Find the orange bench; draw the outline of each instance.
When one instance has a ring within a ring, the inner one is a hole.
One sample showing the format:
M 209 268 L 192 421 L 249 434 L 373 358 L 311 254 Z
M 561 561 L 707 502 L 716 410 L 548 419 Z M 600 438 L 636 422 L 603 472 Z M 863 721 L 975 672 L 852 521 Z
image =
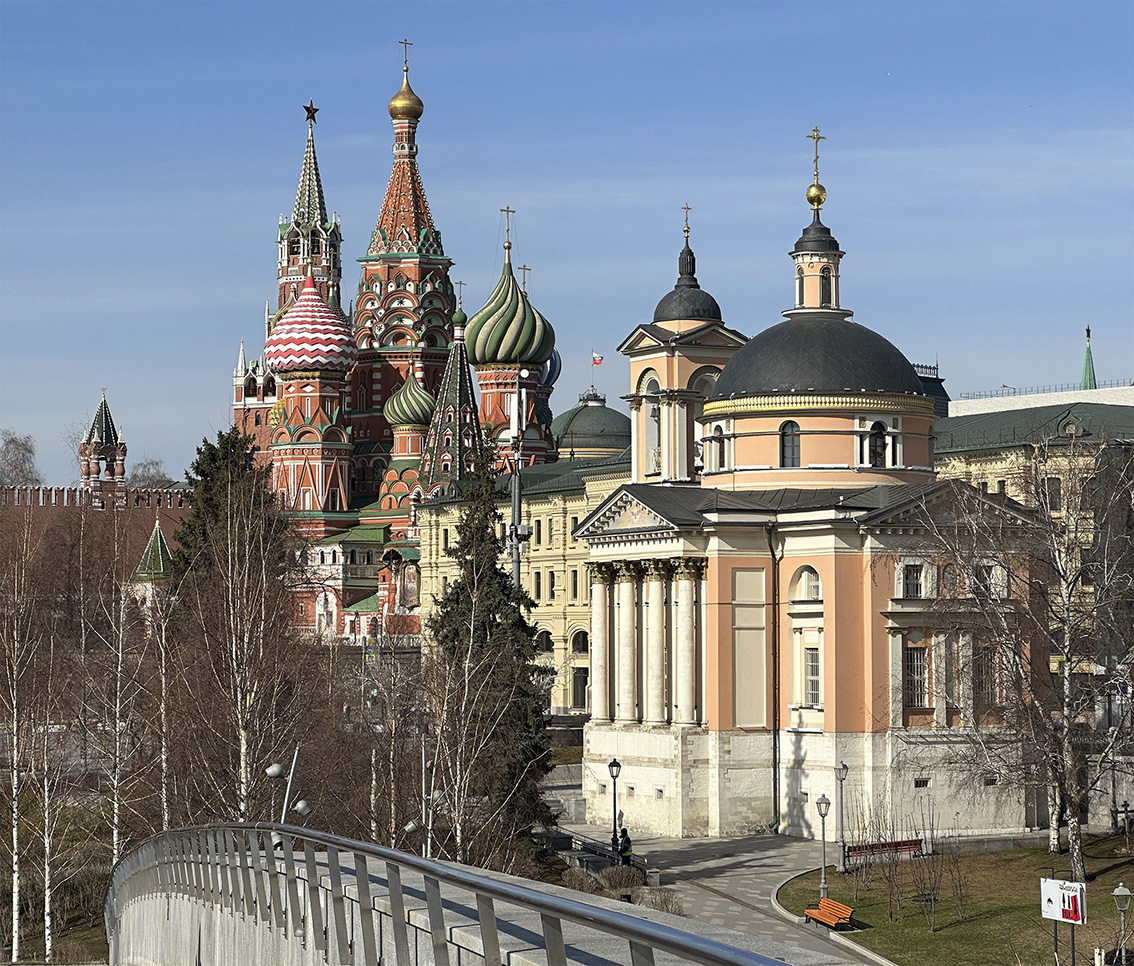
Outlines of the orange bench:
M 820 898 L 818 909 L 811 909 L 805 910 L 805 917 L 810 920 L 822 923 L 830 927 L 836 928 L 843 925 L 850 926 L 853 914 L 852 908 L 827 898 Z

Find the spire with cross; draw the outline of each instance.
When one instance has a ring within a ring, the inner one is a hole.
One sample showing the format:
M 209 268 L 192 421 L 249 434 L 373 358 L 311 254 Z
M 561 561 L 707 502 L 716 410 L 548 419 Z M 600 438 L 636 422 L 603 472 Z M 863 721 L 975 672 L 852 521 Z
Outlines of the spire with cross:
M 403 39 L 397 43 L 403 46 L 404 54 L 404 68 L 408 70 L 408 47 L 414 44 L 407 39 Z
M 505 214 L 505 222 L 506 239 L 503 247 L 507 253 L 512 249 L 512 244 L 510 240 L 510 216 L 516 212 L 507 205 L 504 208 L 500 209 L 501 213 Z
M 463 289 L 467 286 L 465 282 L 459 280 L 454 282 L 454 286 L 458 289 L 458 307 L 461 307 L 463 302 Z
M 691 207 L 687 203 L 681 207 L 684 212 L 684 221 L 683 234 L 687 241 L 690 235 L 689 216 L 689 211 L 692 211 Z

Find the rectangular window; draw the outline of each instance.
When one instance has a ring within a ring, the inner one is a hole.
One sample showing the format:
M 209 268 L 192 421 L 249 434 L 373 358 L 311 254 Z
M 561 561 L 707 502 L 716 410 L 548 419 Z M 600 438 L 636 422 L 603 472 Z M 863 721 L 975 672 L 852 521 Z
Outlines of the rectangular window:
M 820 668 L 819 649 L 815 647 L 806 647 L 804 651 L 804 704 L 817 707 L 820 703 Z
M 988 646 L 984 646 L 976 649 L 974 654 L 973 671 L 973 680 L 974 702 L 979 710 L 987 710 L 999 704 L 998 672 L 995 648 Z
M 979 599 L 991 599 L 993 595 L 993 568 L 989 565 L 978 565 L 974 567 L 973 578 L 973 596 Z
M 918 789 L 928 788 L 931 780 L 927 777 L 914 779 L 914 787 Z
M 585 709 L 587 705 L 588 678 L 589 674 L 588 669 L 584 668 L 574 668 L 572 676 L 572 708 L 577 709 Z
M 542 573 L 538 570 L 534 572 L 534 597 L 536 600 L 540 600 L 542 595 Z
M 1045 478 L 1043 482 L 1043 493 L 1042 498 L 1045 505 L 1049 512 L 1059 512 L 1062 508 L 1061 478 L 1052 476 Z
M 547 576 L 548 600 L 555 600 L 555 592 L 556 580 L 554 571 L 548 571 Z
M 542 541 L 542 520 L 537 518 L 534 522 L 534 536 L 533 541 L 535 545 L 541 545 Z
M 442 549 L 446 551 L 449 547 L 449 531 L 447 527 L 442 530 Z
M 571 569 L 571 585 L 570 592 L 572 601 L 578 599 L 578 569 Z
M 904 706 L 910 709 L 923 709 L 928 707 L 928 668 L 926 648 L 906 646 L 903 653 L 904 671 Z
M 907 599 L 923 599 L 923 564 L 906 564 L 903 568 L 903 597 Z
M 571 516 L 571 536 L 572 542 L 577 542 L 577 537 L 575 536 L 575 532 L 578 527 L 579 519 L 577 516 Z

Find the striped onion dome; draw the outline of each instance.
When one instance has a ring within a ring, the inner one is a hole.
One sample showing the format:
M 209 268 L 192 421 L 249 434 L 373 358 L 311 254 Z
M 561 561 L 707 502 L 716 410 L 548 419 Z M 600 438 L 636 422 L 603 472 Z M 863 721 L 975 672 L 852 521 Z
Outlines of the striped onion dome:
M 288 308 L 280 321 L 273 329 L 265 345 L 264 357 L 268 368 L 277 373 L 297 371 L 330 371 L 349 372 L 357 362 L 358 354 L 357 346 L 348 324 L 329 307 L 317 290 L 312 276 L 308 275 L 304 288 L 296 302 Z
M 553 349 L 552 353 L 548 360 L 543 364 L 538 374 L 537 381 L 538 385 L 542 387 L 550 387 L 554 386 L 560 375 L 562 370 L 562 359 L 557 349 Z
M 514 277 L 510 256 L 510 243 L 506 242 L 504 266 L 499 282 L 483 307 L 473 315 L 466 328 L 466 342 L 470 361 L 474 366 L 489 365 L 517 365 L 540 366 L 550 358 L 554 348 L 555 339 L 553 327 L 531 304 Z
M 385 402 L 383 412 L 388 422 L 393 426 L 414 426 L 427 427 L 430 423 L 435 407 L 435 399 L 417 382 L 412 373 L 397 391 Z

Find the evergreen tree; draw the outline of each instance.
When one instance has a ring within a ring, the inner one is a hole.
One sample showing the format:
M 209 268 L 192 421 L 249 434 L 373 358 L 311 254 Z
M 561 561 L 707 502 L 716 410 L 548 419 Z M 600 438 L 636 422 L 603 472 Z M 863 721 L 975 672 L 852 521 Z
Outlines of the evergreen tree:
M 215 444 L 205 438 L 197 449 L 195 459 L 186 472 L 186 480 L 192 491 L 190 512 L 175 535 L 178 547 L 174 554 L 173 581 L 176 586 L 192 565 L 207 566 L 209 556 L 203 552 L 208 545 L 210 534 L 225 526 L 229 507 L 234 499 L 242 500 L 246 495 L 260 509 L 267 509 L 273 500 L 270 484 L 271 468 L 257 464 L 253 438 L 243 434 L 235 426 L 227 431 L 218 433 Z M 280 526 L 286 525 L 280 513 Z
M 552 818 L 540 792 L 540 781 L 550 768 L 544 713 L 548 671 L 536 664 L 535 628 L 525 618 L 534 603 L 522 588 L 513 587 L 510 575 L 500 566 L 496 480 L 489 449 L 479 454 L 476 474 L 466 495 L 468 501 L 450 555 L 458 564 L 460 575 L 443 595 L 427 625 L 425 665 L 428 691 L 437 733 L 437 762 L 434 774 L 444 797 L 441 809 L 453 836 L 448 851 L 459 861 L 507 869 L 525 850 L 531 828 Z

